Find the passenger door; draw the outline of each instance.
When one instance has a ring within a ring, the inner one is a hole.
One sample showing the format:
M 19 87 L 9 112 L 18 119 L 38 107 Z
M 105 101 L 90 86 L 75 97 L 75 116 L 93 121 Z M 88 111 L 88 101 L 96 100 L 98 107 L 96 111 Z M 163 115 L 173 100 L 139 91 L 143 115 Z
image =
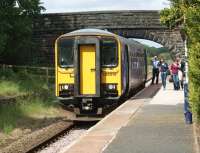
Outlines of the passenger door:
M 83 95 L 95 95 L 96 93 L 96 59 L 96 46 L 94 45 L 81 45 L 79 46 L 80 52 L 79 50 L 80 56 L 80 94 Z

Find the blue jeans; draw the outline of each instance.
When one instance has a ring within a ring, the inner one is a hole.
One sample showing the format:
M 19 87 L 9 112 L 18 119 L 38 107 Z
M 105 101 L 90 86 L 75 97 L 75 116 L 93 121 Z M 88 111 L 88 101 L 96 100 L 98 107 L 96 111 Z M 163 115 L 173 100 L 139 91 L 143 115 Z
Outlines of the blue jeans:
M 166 84 L 167 72 L 161 72 L 161 78 L 163 87 L 166 88 Z
M 179 81 L 178 74 L 173 74 L 172 77 L 173 77 L 174 89 L 177 90 L 179 89 Z

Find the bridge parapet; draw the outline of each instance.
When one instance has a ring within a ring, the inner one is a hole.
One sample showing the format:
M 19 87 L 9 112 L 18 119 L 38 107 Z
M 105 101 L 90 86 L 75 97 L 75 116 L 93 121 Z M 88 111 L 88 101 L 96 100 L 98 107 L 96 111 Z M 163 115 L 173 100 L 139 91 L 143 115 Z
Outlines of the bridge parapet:
M 87 12 L 65 13 L 61 13 L 43 14 L 39 17 L 35 19 L 34 25 L 34 29 L 33 38 L 34 42 L 39 45 L 38 53 L 40 58 L 46 63 L 47 61 L 50 65 L 54 63 L 54 43 L 57 37 L 62 34 L 70 32 L 74 30 L 85 28 L 93 28 L 106 29 L 115 33 L 122 36 L 132 38 L 138 38 L 151 40 L 157 42 L 161 44 L 170 50 L 174 54 L 180 52 L 184 52 L 183 42 L 180 33 L 179 29 L 173 30 L 169 30 L 166 26 L 161 25 L 160 20 L 160 16 L 159 11 L 128 11 L 109 11 Z
M 64 30 L 62 29 L 71 30 L 83 28 L 102 28 L 100 29 L 107 28 L 142 28 L 146 29 L 153 28 L 166 28 L 160 24 L 159 16 L 159 12 L 157 11 L 103 11 L 101 12 L 89 12 L 67 13 L 61 13 L 43 14 L 40 18 L 36 19 L 35 30 L 37 31 L 46 29 L 46 31 L 50 30 Z

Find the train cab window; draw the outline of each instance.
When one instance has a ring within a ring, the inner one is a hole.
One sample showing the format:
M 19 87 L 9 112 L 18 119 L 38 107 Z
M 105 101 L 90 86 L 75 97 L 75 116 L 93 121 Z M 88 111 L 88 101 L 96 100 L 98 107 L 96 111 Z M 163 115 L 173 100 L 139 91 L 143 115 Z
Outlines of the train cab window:
M 74 48 L 74 39 L 70 38 L 61 38 L 58 42 L 58 60 L 60 67 L 73 67 L 74 53 L 73 46 Z
M 105 38 L 101 39 L 101 65 L 103 67 L 113 67 L 117 66 L 117 61 L 118 63 L 117 56 L 117 41 L 115 39 L 109 38 Z

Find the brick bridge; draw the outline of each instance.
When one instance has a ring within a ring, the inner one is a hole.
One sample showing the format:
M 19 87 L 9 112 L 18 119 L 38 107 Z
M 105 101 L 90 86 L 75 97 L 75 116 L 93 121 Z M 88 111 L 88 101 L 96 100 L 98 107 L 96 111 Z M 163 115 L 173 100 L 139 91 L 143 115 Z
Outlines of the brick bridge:
M 39 45 L 38 54 L 39 61 L 46 63 L 46 62 L 51 65 L 54 61 L 54 41 L 59 35 L 83 28 L 95 28 L 106 29 L 119 35 L 129 38 L 135 38 L 146 39 L 151 40 L 158 43 L 162 45 L 170 50 L 172 54 L 183 53 L 184 51 L 184 46 L 179 29 L 171 30 L 164 26 L 160 24 L 160 19 L 158 11 L 101 11 L 99 12 L 88 12 L 68 13 L 64 13 L 42 14 L 39 18 L 35 19 L 34 26 L 33 40 Z

